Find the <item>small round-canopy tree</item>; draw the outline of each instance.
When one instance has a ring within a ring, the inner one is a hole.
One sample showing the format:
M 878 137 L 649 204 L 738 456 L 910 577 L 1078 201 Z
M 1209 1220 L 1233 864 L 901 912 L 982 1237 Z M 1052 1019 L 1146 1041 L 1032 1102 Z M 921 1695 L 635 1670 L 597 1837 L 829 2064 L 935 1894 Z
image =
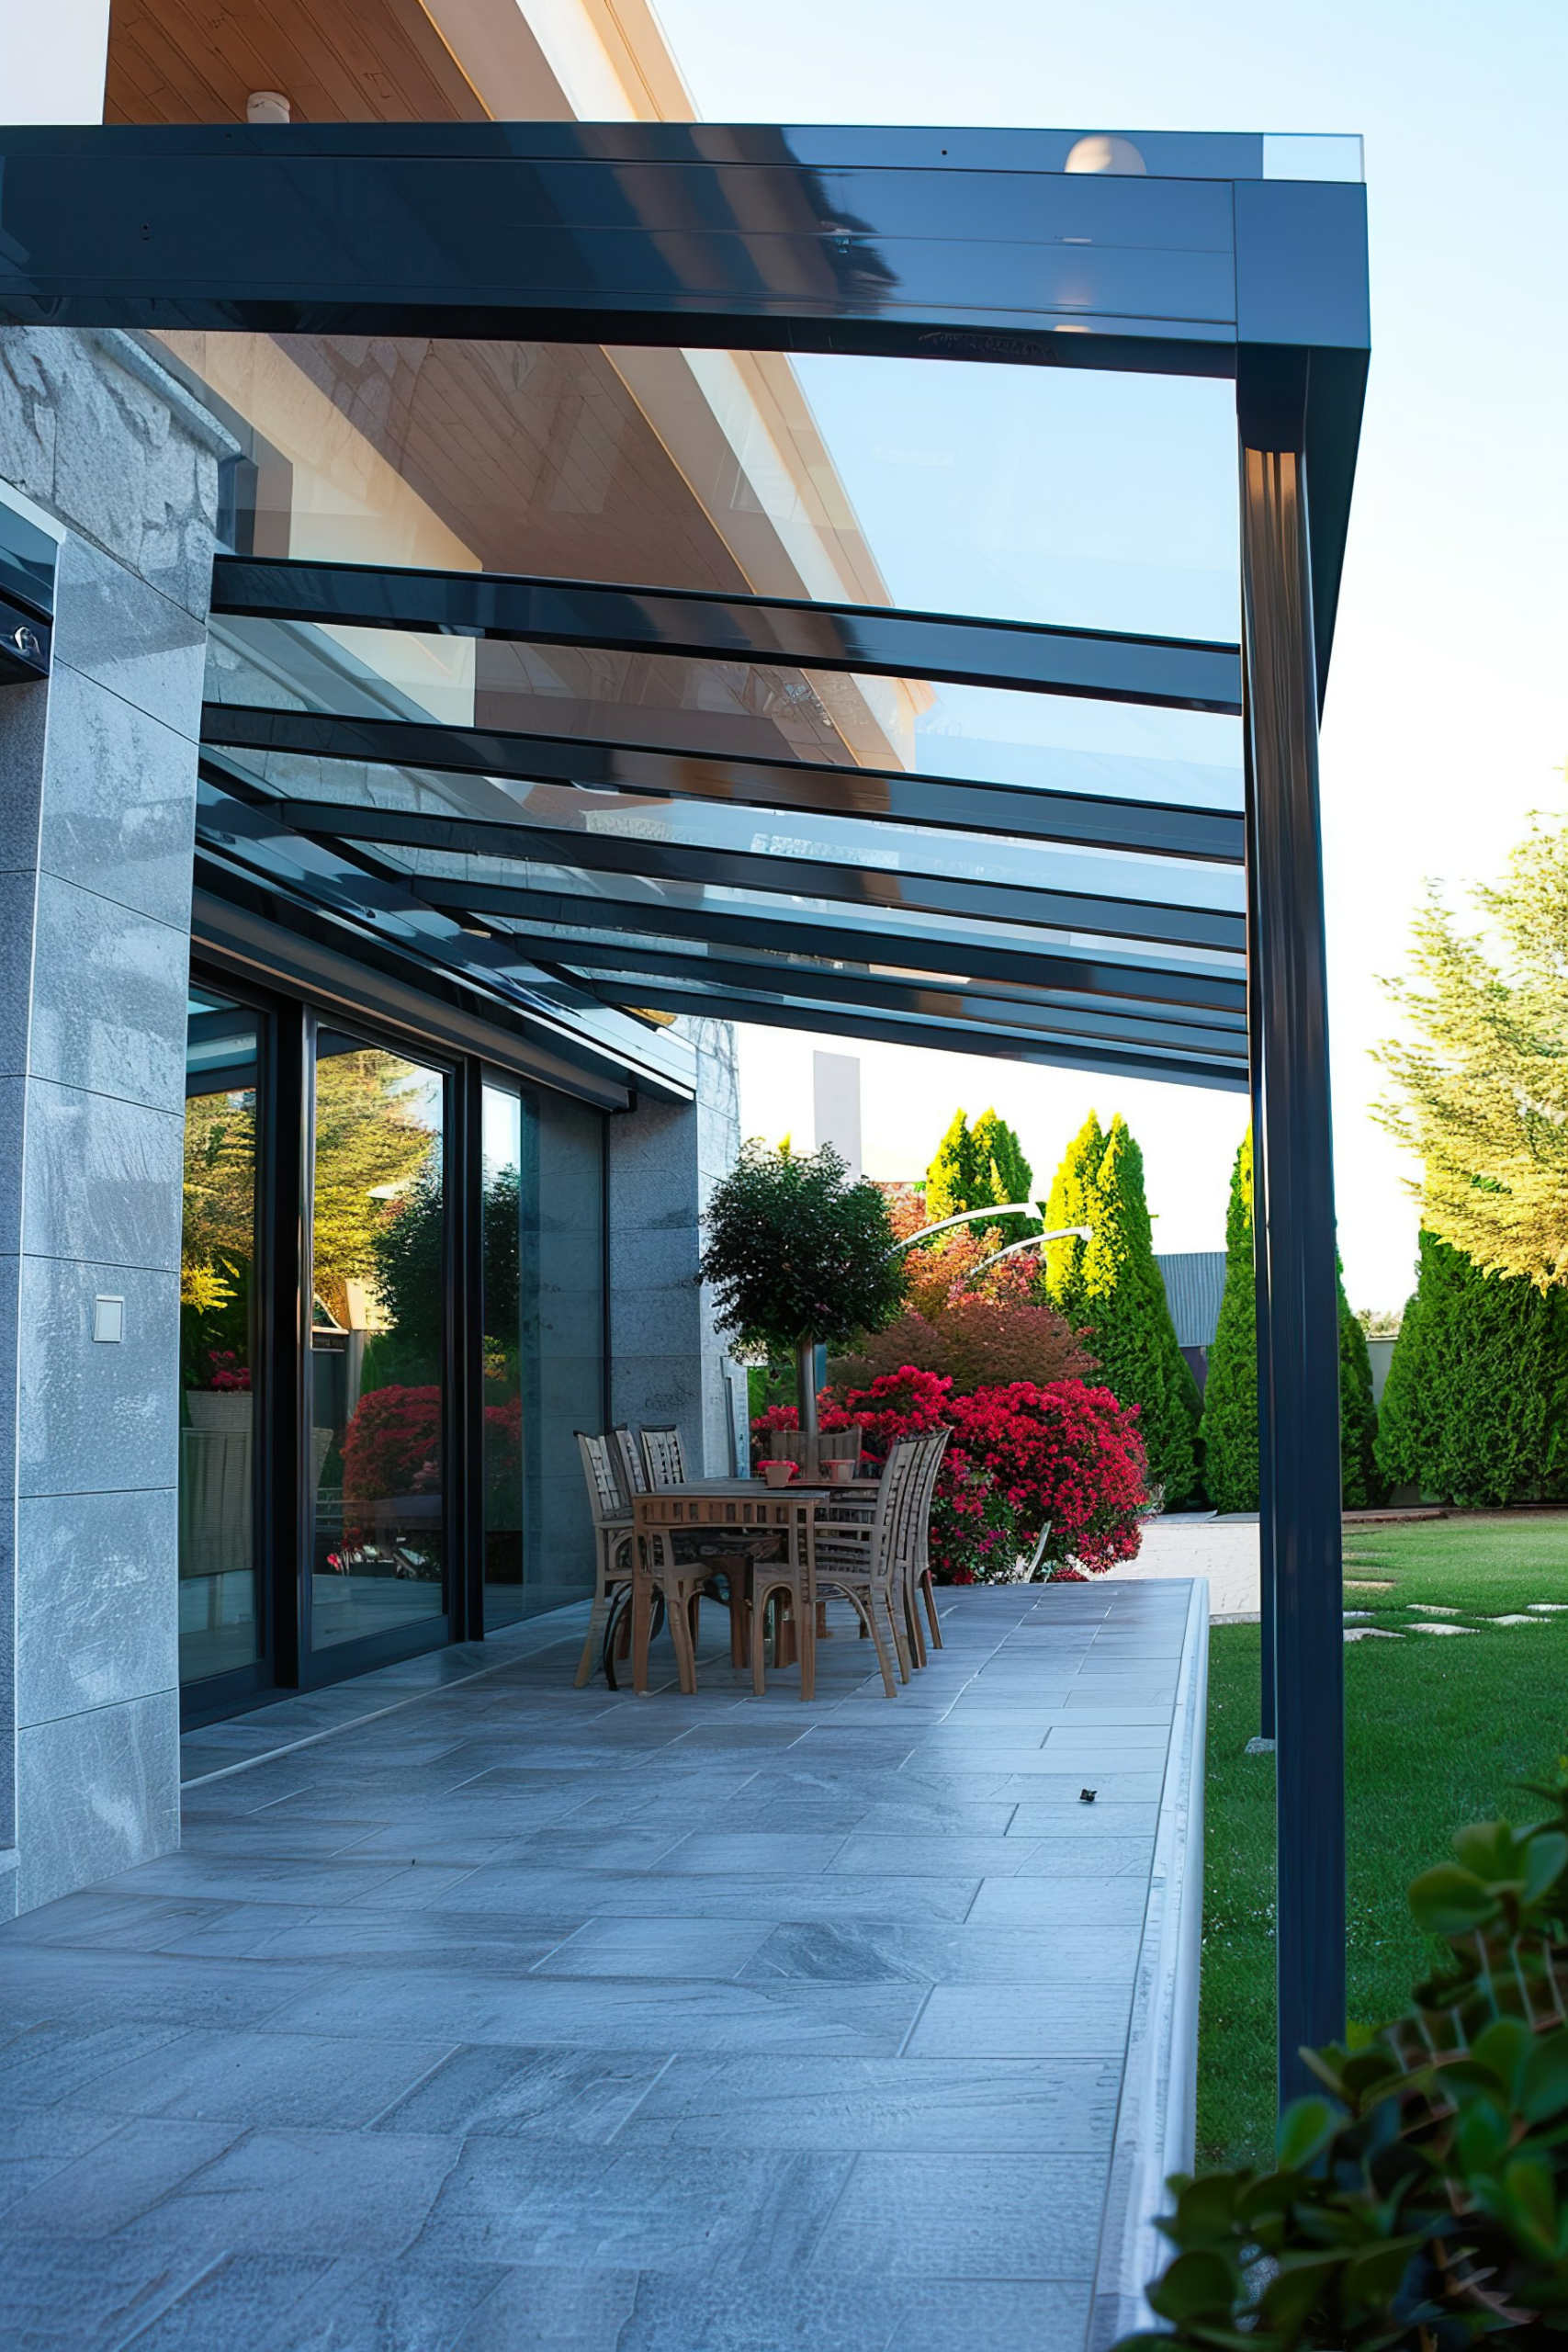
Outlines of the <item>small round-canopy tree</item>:
M 818 1343 L 841 1348 L 856 1334 L 879 1330 L 897 1315 L 904 1301 L 908 1278 L 884 1195 L 874 1182 L 850 1181 L 847 1163 L 830 1146 L 807 1156 L 750 1140 L 735 1168 L 715 1188 L 707 1210 L 707 1242 L 698 1277 L 715 1288 L 719 1323 L 745 1348 L 795 1354 L 802 1430 L 811 1435 L 817 1430 L 815 1352 Z

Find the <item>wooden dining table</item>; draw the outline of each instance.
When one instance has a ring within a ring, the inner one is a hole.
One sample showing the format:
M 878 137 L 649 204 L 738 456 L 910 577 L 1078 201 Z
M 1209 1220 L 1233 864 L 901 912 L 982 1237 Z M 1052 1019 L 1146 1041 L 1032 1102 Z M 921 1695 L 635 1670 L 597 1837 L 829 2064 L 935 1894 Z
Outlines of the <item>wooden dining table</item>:
M 793 1563 L 802 1570 L 814 1614 L 819 1614 L 812 1585 L 813 1550 L 811 1536 L 819 1507 L 830 1498 L 841 1505 L 874 1508 L 877 1480 L 857 1476 L 851 1480 L 797 1479 L 775 1487 L 760 1477 L 705 1478 L 648 1488 L 633 1497 L 634 1558 L 632 1643 L 634 1692 L 646 1694 L 653 1587 L 662 1586 L 682 1693 L 695 1692 L 694 1610 L 698 1596 L 717 1566 L 713 1556 L 652 1569 L 653 1538 L 679 1533 L 710 1539 L 733 1530 L 739 1553 L 754 1539 L 783 1533 Z M 747 1613 L 733 1585 L 730 1606 L 733 1665 L 746 1664 Z

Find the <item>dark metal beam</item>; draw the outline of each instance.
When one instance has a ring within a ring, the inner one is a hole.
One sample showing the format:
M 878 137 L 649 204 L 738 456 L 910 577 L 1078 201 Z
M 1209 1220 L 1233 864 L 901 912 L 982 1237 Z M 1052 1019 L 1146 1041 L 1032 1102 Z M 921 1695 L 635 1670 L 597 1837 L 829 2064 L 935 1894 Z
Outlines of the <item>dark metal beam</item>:
M 1228 375 L 1237 331 L 1233 190 L 1228 178 L 1070 175 L 960 134 L 909 131 L 867 160 L 866 133 L 671 126 L 486 123 L 6 129 L 0 281 L 0 317 L 20 323 L 511 338 L 794 349 L 860 349 L 1064 365 L 1129 365 Z
M 1240 865 L 1244 856 L 1244 819 L 1228 811 L 817 763 L 746 760 L 586 739 L 209 702 L 203 708 L 202 741 L 212 746 L 423 769 L 433 773 L 575 785 L 586 788 L 981 832 L 1145 854 Z
M 963 1052 L 1112 1076 L 1142 1078 L 1244 1093 L 1247 1082 L 1244 1066 L 1224 1066 L 1191 1057 L 1162 1057 L 1115 1045 L 1098 1049 L 1076 1040 L 1044 1041 L 1013 1030 L 976 1027 L 970 1030 L 912 1018 L 903 1020 L 883 1013 L 793 1004 L 771 998 L 720 994 L 709 1000 L 654 987 L 637 995 L 601 992 L 604 1001 L 627 1009 L 635 1004 L 684 1013 L 697 1009 L 708 1017 L 944 1051 Z
M 1040 1037 L 1078 1038 L 1089 1044 L 1123 1046 L 1210 1060 L 1234 1073 L 1246 1069 L 1246 1036 L 1203 1025 L 1141 1019 L 1135 1014 L 1037 1001 L 1020 995 L 1005 997 L 924 981 L 900 981 L 854 971 L 829 974 L 794 965 L 773 970 L 739 960 L 705 959 L 699 966 L 639 954 L 631 942 L 615 957 L 610 950 L 587 958 L 567 949 L 558 967 L 575 981 L 626 1003 L 644 1001 L 648 989 L 682 993 L 694 1008 L 707 997 L 810 1000 L 832 1011 L 905 1013 L 969 1030 L 1006 1029 Z
M 1244 609 L 1255 864 L 1252 880 L 1257 939 L 1260 1285 L 1260 1389 L 1272 1435 L 1268 1472 L 1275 1602 L 1279 2081 L 1281 2102 L 1310 2086 L 1298 2049 L 1343 2039 L 1346 2003 L 1343 1636 L 1337 1317 L 1325 937 L 1317 773 L 1317 681 L 1303 447 L 1308 370 L 1298 354 L 1285 352 L 1258 366 L 1238 382 Z
M 993 1020 L 1004 1025 L 1054 1026 L 1125 1043 L 1169 1046 L 1242 1062 L 1247 1057 L 1246 1025 L 1229 1014 L 1185 1009 L 1152 1012 L 1129 1001 L 989 981 L 974 985 L 937 970 L 902 972 L 879 962 L 806 960 L 782 956 L 673 952 L 670 942 L 649 944 L 634 936 L 612 942 L 588 942 L 534 932 L 516 934 L 538 958 L 577 974 L 613 973 L 618 985 L 652 978 L 727 990 L 762 991 L 897 1011 L 950 1008 L 958 1020 Z
M 1245 982 L 1238 977 L 1207 971 L 1182 961 L 1027 942 L 1012 944 L 956 931 L 948 936 L 882 920 L 870 936 L 856 919 L 824 910 L 765 919 L 755 910 L 673 901 L 600 876 L 592 892 L 551 888 L 542 880 L 525 888 L 471 888 L 421 881 L 420 887 L 434 903 L 458 912 L 491 914 L 521 926 L 536 924 L 697 940 L 750 950 L 761 944 L 808 956 L 874 960 L 921 969 L 938 957 L 953 975 L 1123 997 L 1141 1002 L 1239 1010 L 1245 1005 Z M 556 952 L 568 961 L 567 942 L 558 941 Z
M 1245 951 L 1245 917 L 1240 913 L 866 865 L 709 848 L 605 832 L 500 822 L 335 802 L 278 798 L 278 820 L 307 838 L 323 834 L 353 843 L 389 845 L 507 859 L 515 862 L 844 902 L 864 909 L 871 922 L 904 910 L 1000 923 L 1063 928 L 1160 944 L 1180 944 L 1235 954 Z M 482 910 L 493 884 L 458 880 L 446 887 L 450 894 Z
M 1239 649 L 1233 645 L 801 601 L 596 584 L 548 578 L 220 556 L 214 564 L 211 610 L 223 616 L 379 628 L 908 678 L 1239 715 Z

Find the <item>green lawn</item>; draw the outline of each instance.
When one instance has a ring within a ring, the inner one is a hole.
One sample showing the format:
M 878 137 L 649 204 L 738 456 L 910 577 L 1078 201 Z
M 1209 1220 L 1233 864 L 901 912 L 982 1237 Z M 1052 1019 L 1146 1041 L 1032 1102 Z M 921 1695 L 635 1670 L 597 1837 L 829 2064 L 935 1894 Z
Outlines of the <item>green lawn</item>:
M 1403 1641 L 1368 1640 L 1346 1645 L 1349 2018 L 1371 2025 L 1395 2013 L 1426 1969 L 1433 1948 L 1410 1921 L 1404 1893 L 1412 1877 L 1447 1856 L 1452 1829 L 1470 1821 L 1530 1814 L 1520 1782 L 1550 1781 L 1568 1740 L 1568 1614 L 1534 1626 L 1487 1626 L 1463 1636 L 1409 1634 Z M 1200 2165 L 1269 2160 L 1272 2146 L 1274 2061 L 1273 1758 L 1243 1752 L 1258 1727 L 1259 1630 L 1221 1627 L 1212 1634 L 1198 2142 Z M 1458 1611 L 1461 1623 L 1527 1610 L 1531 1602 L 1568 1600 L 1568 1516 L 1528 1514 L 1347 1530 L 1345 1607 L 1374 1611 L 1364 1623 L 1393 1628 L 1419 1614 L 1411 1602 Z

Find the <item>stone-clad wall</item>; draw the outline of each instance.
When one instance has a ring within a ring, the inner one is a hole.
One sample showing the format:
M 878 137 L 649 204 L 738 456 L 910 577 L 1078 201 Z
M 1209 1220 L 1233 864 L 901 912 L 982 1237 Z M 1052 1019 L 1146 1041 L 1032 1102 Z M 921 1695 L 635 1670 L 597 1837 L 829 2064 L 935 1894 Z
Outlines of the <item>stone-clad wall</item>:
M 697 1095 L 690 1106 L 647 1102 L 608 1122 L 609 1260 L 612 1411 L 615 1419 L 635 1425 L 679 1426 L 692 1463 L 713 1476 L 730 1470 L 730 1400 L 725 1367 L 727 1349 L 714 1330 L 711 1296 L 695 1280 L 703 1242 L 701 1221 L 712 1186 L 732 1166 L 739 1146 L 739 1110 L 734 1036 L 728 1023 L 693 1019 L 682 1025 L 697 1047 Z
M 0 1659 L 0 1772 L 15 1778 L 0 1801 L 0 1848 L 15 1844 L 18 1868 L 0 1881 L 0 1907 L 30 1907 L 178 1842 L 176 1527 L 178 1306 L 186 991 L 197 733 L 221 437 L 218 428 L 127 336 L 10 329 L 0 334 L 0 476 L 62 526 L 52 676 L 48 684 L 0 687 L 0 1575 L 12 1589 L 0 1627 L 15 1628 L 15 1655 Z M 94 1342 L 94 1299 L 100 1294 L 125 1299 L 123 1341 Z

